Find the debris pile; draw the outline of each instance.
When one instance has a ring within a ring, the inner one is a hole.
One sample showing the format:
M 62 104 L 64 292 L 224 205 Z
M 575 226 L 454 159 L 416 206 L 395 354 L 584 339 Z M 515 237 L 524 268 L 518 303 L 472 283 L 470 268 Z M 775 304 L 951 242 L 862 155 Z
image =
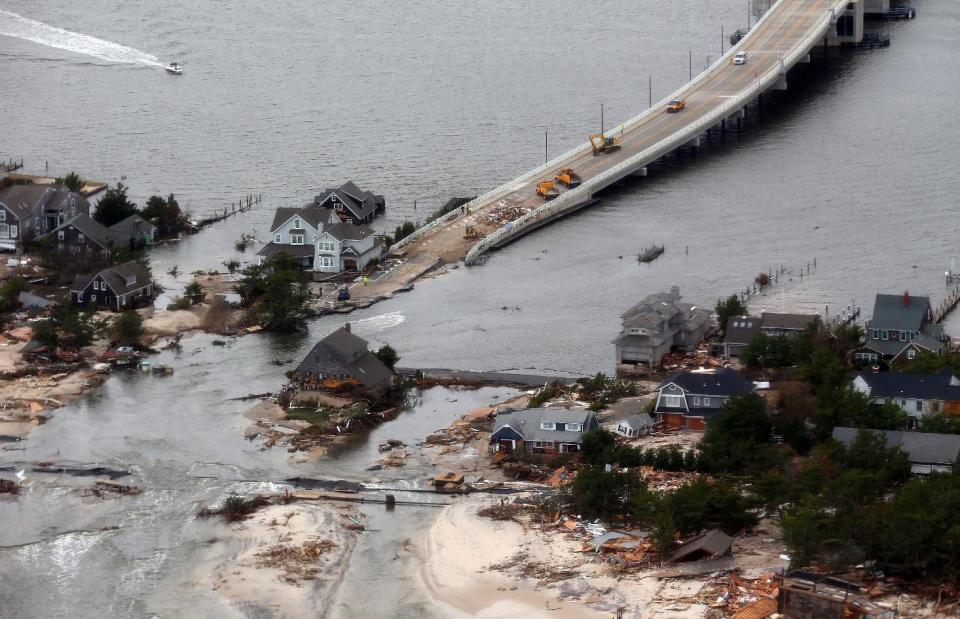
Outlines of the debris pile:
M 310 540 L 299 546 L 289 543 L 290 535 L 286 534 L 282 537 L 280 542 L 254 554 L 257 558 L 256 567 L 261 568 L 268 567 L 280 570 L 278 577 L 280 581 L 291 584 L 298 584 L 305 580 L 314 580 L 321 572 L 320 565 L 326 553 L 338 546 L 330 540 Z
M 688 371 L 703 368 L 721 368 L 728 364 L 724 359 L 710 355 L 706 344 L 702 344 L 692 351 L 687 353 L 674 352 L 664 355 L 661 361 L 661 365 L 662 369 L 673 372 L 676 371 Z
M 15 482 L 8 480 L 0 479 L 0 494 L 18 494 L 20 491 L 20 486 Z
M 533 209 L 526 207 L 506 205 L 502 203 L 498 203 L 496 207 L 484 215 L 480 218 L 482 222 L 499 226 L 517 219 L 529 213 Z
M 97 480 L 93 486 L 81 490 L 81 496 L 91 496 L 101 498 L 112 498 L 122 496 L 140 495 L 142 491 L 138 486 L 122 484 L 112 480 Z

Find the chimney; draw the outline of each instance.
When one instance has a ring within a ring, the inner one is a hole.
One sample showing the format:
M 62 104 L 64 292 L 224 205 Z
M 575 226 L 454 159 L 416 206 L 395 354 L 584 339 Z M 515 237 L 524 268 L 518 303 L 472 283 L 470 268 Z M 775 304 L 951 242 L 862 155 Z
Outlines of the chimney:
M 344 328 L 348 333 L 351 332 L 351 325 L 348 321 L 346 324 L 345 322 Z
M 671 296 L 674 300 L 678 300 L 681 298 L 680 295 L 680 290 L 678 286 L 672 286 L 670 292 Z
M 909 306 L 910 304 L 910 298 L 909 293 L 905 290 L 903 297 L 903 305 L 905 306 Z

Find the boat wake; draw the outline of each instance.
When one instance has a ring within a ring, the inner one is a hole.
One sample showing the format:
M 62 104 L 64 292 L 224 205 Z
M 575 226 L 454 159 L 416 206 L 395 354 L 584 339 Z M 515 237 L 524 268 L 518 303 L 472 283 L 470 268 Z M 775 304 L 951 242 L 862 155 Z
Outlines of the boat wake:
M 22 39 L 51 47 L 94 57 L 108 62 L 130 64 L 161 68 L 165 66 L 157 57 L 133 48 L 88 35 L 74 32 L 40 22 L 9 11 L 0 10 L 0 34 Z

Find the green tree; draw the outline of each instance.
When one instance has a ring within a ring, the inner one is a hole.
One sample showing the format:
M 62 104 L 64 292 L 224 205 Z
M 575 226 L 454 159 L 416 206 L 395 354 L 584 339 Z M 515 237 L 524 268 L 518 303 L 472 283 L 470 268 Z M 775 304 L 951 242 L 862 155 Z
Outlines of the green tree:
M 795 364 L 794 339 L 783 336 L 771 337 L 765 334 L 761 333 L 753 337 L 746 347 L 741 351 L 740 360 L 747 365 L 751 367 L 774 368 L 787 367 Z
M 393 242 L 398 242 L 410 235 L 416 230 L 416 226 L 413 222 L 405 221 L 396 227 L 393 237 Z
M 31 326 L 32 330 L 32 339 L 47 347 L 52 351 L 58 346 L 59 338 L 56 326 L 53 320 L 49 319 L 42 320 L 33 322 Z
M 953 373 L 960 373 L 960 356 L 953 353 L 948 353 L 940 354 L 930 351 L 922 350 L 917 353 L 914 359 L 909 361 L 907 365 L 902 370 L 906 372 L 925 374 L 934 374 L 938 373 L 942 370 L 946 369 Z
M 111 332 L 114 341 L 124 345 L 138 345 L 143 333 L 143 319 L 135 310 L 129 309 L 116 316 L 113 321 Z
M 640 487 L 641 482 L 636 474 L 631 472 L 608 471 L 601 465 L 588 465 L 579 468 L 570 487 L 571 497 L 577 512 L 588 518 L 609 518 L 623 515 L 628 512 L 631 499 Z
M 307 305 L 309 297 L 306 277 L 299 267 L 296 258 L 285 252 L 281 252 L 270 257 L 261 265 L 252 265 L 244 269 L 242 278 L 235 288 L 244 300 L 245 305 L 252 307 L 258 322 L 267 330 L 291 332 L 305 328 L 308 311 Z
M 701 466 L 711 473 L 734 473 L 765 470 L 776 463 L 775 448 L 769 444 L 773 424 L 766 410 L 765 400 L 758 395 L 754 393 L 731 397 L 725 404 L 723 410 L 708 421 L 705 433 L 699 444 Z
M 616 439 L 614 434 L 602 428 L 596 428 L 583 434 L 581 440 L 581 454 L 585 462 L 595 465 L 608 464 L 612 464 L 616 447 Z
M 380 361 L 392 371 L 394 371 L 396 363 L 399 361 L 400 357 L 398 353 L 393 348 L 387 344 L 385 344 L 376 351 L 375 354 Z
M 108 227 L 121 221 L 138 212 L 136 204 L 129 200 L 127 196 L 127 187 L 121 183 L 117 183 L 116 187 L 108 188 L 97 204 L 94 219 Z
M 960 434 L 960 418 L 952 417 L 948 417 L 942 414 L 933 414 L 922 416 L 919 421 L 919 430 L 923 432 L 947 434 Z
M 721 329 L 725 331 L 730 318 L 741 315 L 746 314 L 747 308 L 741 302 L 737 295 L 730 295 L 726 300 L 718 300 L 715 308 L 718 318 L 718 322 Z
M 77 350 L 92 343 L 96 332 L 103 326 L 95 319 L 95 307 L 90 307 L 80 312 L 73 304 L 66 303 L 57 306 L 53 315 L 61 331 L 60 344 L 67 348 Z
M 204 302 L 205 294 L 201 285 L 198 281 L 194 280 L 184 288 L 184 297 L 189 300 L 190 303 L 195 305 Z
M 180 207 L 173 193 L 165 199 L 156 195 L 149 198 L 141 213 L 143 217 L 149 220 L 157 226 L 160 235 L 165 236 L 175 235 L 184 230 L 187 223 L 187 217 Z
M 79 192 L 82 188 L 85 182 L 76 172 L 70 172 L 64 177 L 60 177 L 55 180 L 56 183 L 66 186 L 71 192 Z

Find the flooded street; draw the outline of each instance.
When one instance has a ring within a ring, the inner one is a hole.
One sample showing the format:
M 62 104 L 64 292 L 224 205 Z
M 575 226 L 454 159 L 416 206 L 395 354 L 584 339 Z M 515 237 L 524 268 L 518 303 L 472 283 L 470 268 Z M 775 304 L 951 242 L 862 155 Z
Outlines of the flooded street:
M 889 49 L 840 53 L 771 99 L 745 130 L 649 176 L 614 187 L 595 205 L 495 253 L 480 268 L 459 268 L 366 310 L 313 320 L 307 335 L 249 335 L 217 348 L 207 334 L 184 337 L 182 351 L 150 358 L 176 368 L 169 378 L 119 372 L 102 387 L 60 410 L 25 441 L 0 449 L 0 467 L 26 468 L 38 460 L 129 469 L 142 495 L 106 500 L 78 495 L 92 478 L 28 473 L 29 489 L 0 501 L 0 615 L 16 617 L 237 617 L 194 573 L 221 524 L 195 519 L 196 510 L 228 495 L 277 490 L 277 481 L 294 476 L 375 481 L 392 488 L 415 488 L 434 471 L 416 458 L 398 470 L 367 471 L 385 438 L 414 443 L 472 408 L 509 398 L 510 389 L 463 391 L 438 388 L 419 394 L 411 410 L 313 463 L 293 465 L 284 449 L 265 450 L 243 438 L 247 394 L 275 392 L 310 347 L 348 320 L 373 349 L 387 342 L 399 352 L 402 366 L 573 374 L 611 372 L 620 313 L 645 295 L 678 285 L 687 301 L 709 306 L 750 284 L 757 273 L 783 265 L 788 271 L 752 308 L 822 312 L 857 303 L 869 314 L 875 292 L 929 294 L 935 304 L 947 295 L 943 274 L 957 250 L 956 201 L 960 185 L 954 153 L 960 126 L 952 107 L 960 93 L 960 74 L 952 67 L 960 46 L 960 4 L 919 2 L 917 21 L 870 25 L 892 35 Z M 541 163 L 546 129 L 552 156 L 575 145 L 596 129 L 602 102 L 608 128 L 647 106 L 649 76 L 655 101 L 688 79 L 688 52 L 697 70 L 720 53 L 721 36 L 747 24 L 742 1 L 659 4 L 558 2 L 549 11 L 563 16 L 544 27 L 542 2 L 295 3 L 280 10 L 257 3 L 163 2 L 147 6 L 0 0 L 0 59 L 9 87 L 0 94 L 4 115 L 0 157 L 23 156 L 29 173 L 77 171 L 90 179 L 126 183 L 140 205 L 151 194 L 175 193 L 182 204 L 201 217 L 248 194 L 264 194 L 263 206 L 152 252 L 153 274 L 175 296 L 196 269 L 221 269 L 241 232 L 267 237 L 274 207 L 305 204 L 320 189 L 350 180 L 387 198 L 387 213 L 373 227 L 388 231 L 404 219 L 421 220 L 450 197 L 479 194 Z M 419 545 L 436 509 L 365 507 L 371 532 L 360 537 L 332 617 L 441 617 L 415 585 Z M 20 15 L 144 50 L 143 54 L 78 40 L 32 27 Z M 174 78 L 150 66 L 148 57 L 183 61 L 185 74 Z M 652 264 L 637 264 L 637 252 L 653 243 L 665 243 L 666 253 Z M 945 329 L 960 336 L 960 314 L 952 315 Z M 800 269 L 816 258 L 817 267 L 800 279 Z

